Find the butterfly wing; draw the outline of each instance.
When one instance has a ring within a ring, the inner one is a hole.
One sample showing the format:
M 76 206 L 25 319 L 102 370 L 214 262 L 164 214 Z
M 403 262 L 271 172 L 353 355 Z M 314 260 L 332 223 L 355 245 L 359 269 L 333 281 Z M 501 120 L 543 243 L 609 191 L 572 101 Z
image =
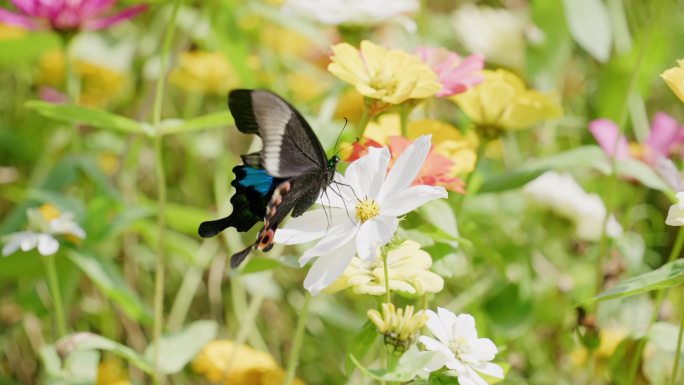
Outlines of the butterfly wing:
M 283 99 L 269 91 L 261 90 L 249 90 L 243 89 L 230 92 L 228 104 L 236 125 L 241 132 L 256 134 L 263 139 L 263 148 L 259 154 L 260 165 L 273 177 L 282 178 L 297 177 L 307 173 L 315 172 L 326 169 L 327 161 L 325 152 L 312 129 L 298 111 Z

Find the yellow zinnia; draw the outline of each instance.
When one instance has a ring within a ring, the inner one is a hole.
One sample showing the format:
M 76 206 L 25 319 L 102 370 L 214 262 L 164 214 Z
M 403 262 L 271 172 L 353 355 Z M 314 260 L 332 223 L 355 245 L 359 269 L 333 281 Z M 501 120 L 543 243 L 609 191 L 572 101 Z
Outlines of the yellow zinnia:
M 562 107 L 548 95 L 527 88 L 521 79 L 514 74 L 505 70 L 499 69 L 495 71 L 483 70 L 484 82 L 470 89 L 466 92 L 452 97 L 451 99 L 458 104 L 465 114 L 479 126 L 485 128 L 512 130 L 527 128 L 545 119 L 556 118 L 562 116 Z
M 202 94 L 224 95 L 231 89 L 236 87 L 240 81 L 234 69 L 227 59 L 224 54 L 217 52 L 193 51 L 183 53 L 176 68 L 169 74 L 169 81 L 173 84 L 187 91 Z
M 126 369 L 120 360 L 116 359 L 107 359 L 99 363 L 96 380 L 96 385 L 130 385 L 131 383 Z
M 193 361 L 192 367 L 195 372 L 203 375 L 213 383 L 236 385 L 263 385 L 280 384 L 284 382 L 285 375 L 284 371 L 270 354 L 255 350 L 245 345 L 239 345 L 229 340 L 215 340 L 208 343 Z M 294 385 L 305 385 L 301 380 L 295 378 Z
M 677 61 L 679 67 L 674 67 L 667 70 L 662 73 L 661 76 L 665 81 L 670 88 L 683 103 L 684 101 L 684 58 Z
M 426 252 L 420 249 L 420 244 L 414 241 L 406 240 L 388 253 L 387 258 L 390 290 L 416 295 L 421 295 L 427 292 L 436 293 L 443 289 L 444 282 L 442 277 L 428 270 L 432 264 L 431 256 Z M 355 256 L 340 278 L 325 290 L 330 294 L 351 287 L 356 294 L 385 295 L 385 278 L 382 258 L 379 254 L 377 259 L 371 262 L 364 261 Z
M 359 51 L 348 43 L 340 43 L 332 47 L 333 54 L 331 58 L 332 62 L 328 67 L 329 71 L 339 78 L 352 84 L 364 96 L 380 100 L 390 104 L 399 104 L 410 99 L 423 99 L 434 95 L 442 88 L 434 72 L 416 56 L 397 50 L 389 50 L 385 48 L 364 40 Z

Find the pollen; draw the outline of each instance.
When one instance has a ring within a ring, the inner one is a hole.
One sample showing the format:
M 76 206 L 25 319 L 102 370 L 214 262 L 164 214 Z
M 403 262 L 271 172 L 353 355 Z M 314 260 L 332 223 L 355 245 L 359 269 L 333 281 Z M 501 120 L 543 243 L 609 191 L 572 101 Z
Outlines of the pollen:
M 356 206 L 356 218 L 362 223 L 366 222 L 366 221 L 379 215 L 380 213 L 380 208 L 377 202 L 370 199 L 366 199 L 358 202 Z
M 57 218 L 62 214 L 60 212 L 54 205 L 50 204 L 43 204 L 39 209 L 40 213 L 47 222 L 49 222 Z

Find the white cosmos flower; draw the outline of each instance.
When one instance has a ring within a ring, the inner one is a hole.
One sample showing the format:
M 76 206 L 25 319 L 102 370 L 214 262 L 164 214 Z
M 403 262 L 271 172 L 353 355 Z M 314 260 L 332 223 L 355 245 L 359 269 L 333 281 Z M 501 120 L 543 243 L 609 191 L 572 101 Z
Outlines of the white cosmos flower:
M 427 156 L 431 146 L 430 136 L 426 135 L 419 138 L 400 155 L 388 173 L 387 169 L 391 156 L 387 148 L 369 148 L 369 154 L 349 164 L 344 176 L 337 174 L 334 181 L 319 199 L 319 203 L 328 206 L 307 212 L 289 221 L 287 225 L 276 232 L 274 242 L 288 244 L 298 244 L 320 239 L 318 243 L 299 258 L 301 266 L 318 256 L 304 282 L 305 288 L 315 295 L 332 283 L 343 273 L 355 254 L 365 261 L 374 261 L 380 247 L 391 240 L 397 228 L 400 217 L 429 201 L 447 197 L 446 189 L 436 186 L 412 185 Z
M 427 374 L 444 366 L 451 370 L 446 373 L 458 377 L 459 385 L 488 385 L 479 373 L 496 378 L 504 378 L 503 369 L 498 365 L 491 363 L 498 351 L 494 343 L 489 338 L 478 338 L 474 318 L 468 314 L 457 315 L 443 308 L 438 308 L 437 314 L 431 310 L 427 311 L 428 316 L 427 327 L 437 339 L 422 335 L 418 341 L 424 344 L 426 349 L 437 353 L 426 369 Z
M 45 204 L 37 209 L 28 209 L 27 214 L 29 223 L 28 230 L 11 234 L 6 237 L 5 244 L 2 249 L 2 255 L 7 256 L 15 252 L 20 249 L 25 252 L 30 250 L 36 248 L 40 254 L 45 256 L 55 254 L 59 248 L 59 242 L 55 239 L 54 235 L 66 235 L 75 237 L 79 239 L 84 239 L 86 235 L 84 230 L 73 220 L 73 214 L 69 213 L 61 213 L 53 206 L 49 204 Z
M 405 15 L 417 11 L 420 5 L 418 0 L 287 0 L 284 5 L 284 10 L 323 24 L 330 25 L 371 26 L 390 21 L 398 21 L 410 30 L 415 28 L 415 24 Z

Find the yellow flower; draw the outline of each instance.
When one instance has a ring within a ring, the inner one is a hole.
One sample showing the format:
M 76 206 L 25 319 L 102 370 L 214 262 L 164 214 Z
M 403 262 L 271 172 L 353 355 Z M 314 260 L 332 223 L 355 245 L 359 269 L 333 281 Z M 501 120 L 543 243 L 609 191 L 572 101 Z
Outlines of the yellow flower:
M 123 95 L 127 84 L 128 79 L 126 74 L 103 66 L 80 59 L 76 59 L 75 70 L 80 79 L 81 85 L 81 93 L 79 97 L 80 104 L 91 106 L 101 107 L 105 106 L 114 101 Z M 63 85 L 65 76 L 65 60 L 63 51 L 59 50 L 51 50 L 42 55 L 39 61 L 38 68 L 36 75 L 36 81 L 38 84 L 52 87 L 59 87 Z
M 172 70 L 169 76 L 169 81 L 178 87 L 190 92 L 204 94 L 224 95 L 231 89 L 236 87 L 239 83 L 238 77 L 234 69 L 225 56 L 225 55 L 219 52 L 192 51 L 190 52 L 184 52 L 181 56 L 177 67 Z
M 215 340 L 208 343 L 193 361 L 192 367 L 195 372 L 204 375 L 210 382 L 229 385 L 267 385 L 283 383 L 285 376 L 284 371 L 270 354 L 255 350 L 245 345 L 238 345 L 229 340 Z M 304 385 L 303 381 L 295 379 L 294 384 Z
M 332 47 L 333 55 L 328 70 L 339 78 L 355 86 L 362 95 L 391 104 L 398 104 L 411 99 L 423 99 L 434 95 L 442 88 L 434 72 L 416 56 L 397 50 L 389 50 L 364 39 L 361 43 L 360 51 L 347 43 L 340 43 Z
M 661 76 L 665 81 L 670 88 L 681 101 L 684 102 L 684 58 L 677 61 L 679 67 L 674 67 L 667 70 L 662 73 Z
M 477 149 L 479 141 L 475 133 L 471 130 L 467 134 L 463 134 L 455 127 L 447 123 L 436 120 L 424 119 L 408 123 L 407 131 L 407 139 L 414 140 L 425 134 L 431 134 L 435 153 L 450 159 L 454 164 L 451 169 L 452 176 L 468 173 L 474 170 L 477 158 Z M 399 114 L 386 114 L 381 116 L 374 122 L 370 122 L 364 132 L 364 137 L 371 139 L 381 144 L 387 144 L 390 136 L 401 136 Z
M 349 88 L 340 95 L 334 115 L 336 118 L 341 119 L 345 118 L 352 122 L 358 122 L 363 114 L 364 106 L 364 97 L 354 88 Z
M 483 74 L 485 79 L 483 83 L 470 89 L 466 92 L 455 96 L 451 98 L 476 124 L 483 127 L 510 130 L 520 129 L 529 127 L 545 119 L 556 118 L 562 116 L 562 107 L 549 96 L 534 90 L 527 89 L 522 80 L 512 73 L 501 69 L 494 71 L 484 70 Z
M 316 69 L 312 69 L 308 70 L 291 72 L 286 75 L 285 80 L 289 89 L 296 100 L 309 103 L 317 99 L 322 96 L 327 92 L 331 85 L 329 78 L 326 78 L 319 75 L 323 72 Z
M 414 295 L 421 295 L 427 292 L 437 293 L 443 289 L 444 282 L 442 277 L 428 270 L 432 264 L 432 259 L 428 253 L 420 249 L 420 244 L 414 241 L 406 240 L 389 252 L 387 258 L 390 290 L 403 292 Z M 340 278 L 325 290 L 325 292 L 332 293 L 351 287 L 354 293 L 358 294 L 381 295 L 385 294 L 385 280 L 382 257 L 378 255 L 377 259 L 371 262 L 364 261 L 357 257 L 353 258 L 350 264 Z
M 597 365 L 596 371 L 599 373 L 604 373 L 608 368 L 609 361 L 620 343 L 627 335 L 626 330 L 619 328 L 607 328 L 601 330 L 599 336 L 599 345 L 594 354 L 596 355 Z M 570 360 L 576 367 L 585 367 L 589 358 L 589 352 L 585 347 L 581 346 L 570 353 Z
M 422 310 L 414 313 L 414 307 L 409 305 L 404 309 L 396 309 L 392 303 L 382 303 L 382 314 L 374 309 L 368 311 L 367 315 L 371 321 L 375 324 L 378 329 L 379 333 L 384 335 L 384 342 L 386 346 L 392 349 L 392 352 L 402 353 L 406 351 L 411 344 L 415 342 L 417 335 L 428 319 L 428 315 Z
M 0 23 L 0 41 L 5 40 L 17 39 L 23 37 L 26 33 L 26 29 L 19 27 Z
M 120 361 L 116 359 L 107 359 L 99 363 L 96 381 L 96 385 L 130 385 L 131 383 L 126 369 Z

